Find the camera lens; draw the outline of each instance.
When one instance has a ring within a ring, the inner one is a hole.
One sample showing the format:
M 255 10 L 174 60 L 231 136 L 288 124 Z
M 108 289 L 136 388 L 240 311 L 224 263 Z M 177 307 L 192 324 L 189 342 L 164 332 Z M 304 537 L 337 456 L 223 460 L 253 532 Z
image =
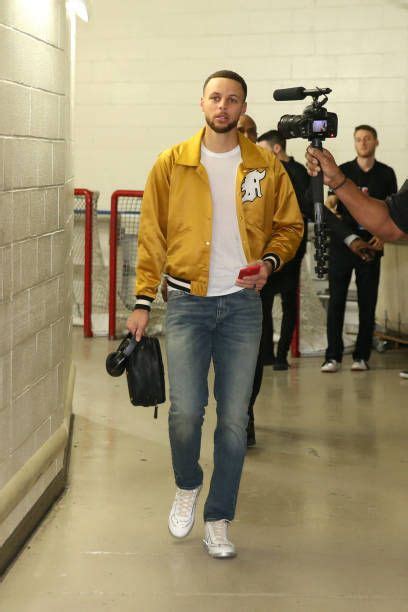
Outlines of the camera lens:
M 282 136 L 286 139 L 301 137 L 304 137 L 304 126 L 306 121 L 304 116 L 300 115 L 283 115 L 279 121 L 278 126 L 278 130 Z

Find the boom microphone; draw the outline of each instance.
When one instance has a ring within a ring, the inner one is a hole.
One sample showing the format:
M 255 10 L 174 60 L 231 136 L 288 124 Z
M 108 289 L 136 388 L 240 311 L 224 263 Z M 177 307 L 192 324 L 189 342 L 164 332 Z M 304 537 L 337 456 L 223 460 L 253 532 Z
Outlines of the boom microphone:
M 277 101 L 300 100 L 304 99 L 306 95 L 304 87 L 294 87 L 292 88 L 278 89 L 273 92 L 273 98 Z
M 332 90 L 328 88 L 305 89 L 304 87 L 294 87 L 292 88 L 278 89 L 273 92 L 273 98 L 277 101 L 302 100 L 309 95 L 313 96 L 317 96 L 329 94 Z

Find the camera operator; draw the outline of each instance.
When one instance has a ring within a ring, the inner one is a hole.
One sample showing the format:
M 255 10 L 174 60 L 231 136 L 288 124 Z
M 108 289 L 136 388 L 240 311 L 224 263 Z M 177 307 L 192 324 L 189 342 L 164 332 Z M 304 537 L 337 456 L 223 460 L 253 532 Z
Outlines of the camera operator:
M 344 205 L 358 222 L 362 224 L 369 231 L 385 241 L 392 242 L 408 238 L 408 181 L 406 181 L 398 193 L 387 197 L 385 201 L 369 196 L 361 191 L 352 180 L 346 178 L 327 149 L 319 150 L 309 145 L 306 154 L 308 174 L 315 176 L 322 170 L 324 184 L 337 194 Z
M 382 240 L 372 234 L 356 220 L 343 204 L 341 196 L 334 189 L 330 191 L 326 205 L 333 207 L 354 234 L 366 240 L 375 254 L 370 262 L 362 262 L 346 249 L 344 243 L 339 242 L 334 235 L 330 241 L 328 274 L 330 296 L 328 305 L 327 326 L 328 345 L 321 371 L 327 373 L 337 372 L 341 366 L 344 348 L 342 335 L 347 293 L 353 270 L 356 277 L 359 322 L 358 331 L 351 369 L 355 371 L 365 371 L 369 369 L 368 362 L 371 354 L 372 338 L 375 322 L 375 311 L 377 300 L 383 244 Z M 340 168 L 343 176 L 351 178 L 363 192 L 384 200 L 398 189 L 395 174 L 392 168 L 376 160 L 375 153 L 378 143 L 376 130 L 368 125 L 358 125 L 354 131 L 354 143 L 357 156 L 354 160 L 343 164 Z M 333 188 L 340 187 L 337 182 Z
M 341 198 L 342 202 L 357 221 L 383 240 L 393 242 L 403 239 L 408 239 L 408 180 L 406 180 L 399 192 L 389 197 L 384 201 L 372 197 L 362 192 L 351 180 L 344 176 L 328 149 L 319 150 L 313 147 L 309 146 L 306 153 L 307 168 L 310 175 L 315 176 L 322 170 L 324 183 Z M 399 373 L 401 378 L 408 378 L 408 371 L 404 370 Z

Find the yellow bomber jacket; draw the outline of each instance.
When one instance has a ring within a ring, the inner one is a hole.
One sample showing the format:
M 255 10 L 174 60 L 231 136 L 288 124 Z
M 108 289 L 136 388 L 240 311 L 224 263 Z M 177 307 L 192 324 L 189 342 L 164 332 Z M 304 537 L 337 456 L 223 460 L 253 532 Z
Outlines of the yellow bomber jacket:
M 169 284 L 197 296 L 206 296 L 208 284 L 212 228 L 212 203 L 208 175 L 200 160 L 202 138 L 204 133 L 204 128 L 190 139 L 165 151 L 161 154 L 150 172 L 145 189 L 141 208 L 136 275 L 136 308 L 148 309 L 156 296 L 162 273 L 166 272 Z M 284 167 L 273 154 L 257 146 L 244 136 L 238 133 L 242 161 L 238 168 L 236 182 L 236 206 L 239 229 L 245 255 L 249 263 L 262 259 L 270 259 L 274 272 L 295 255 L 303 234 L 303 222 L 294 190 Z

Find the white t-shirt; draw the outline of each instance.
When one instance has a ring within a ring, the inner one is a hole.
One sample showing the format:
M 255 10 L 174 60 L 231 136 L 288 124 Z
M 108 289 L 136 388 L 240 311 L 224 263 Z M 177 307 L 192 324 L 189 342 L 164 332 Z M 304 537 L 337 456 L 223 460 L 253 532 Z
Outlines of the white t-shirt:
M 212 234 L 210 256 L 209 281 L 207 296 L 214 296 L 225 295 L 242 289 L 234 284 L 239 273 L 239 269 L 247 265 L 238 225 L 236 205 L 236 182 L 237 170 L 241 160 L 241 153 L 239 145 L 230 151 L 223 153 L 215 153 L 208 150 L 202 143 L 201 148 L 201 161 L 207 172 L 209 180 L 212 199 Z

